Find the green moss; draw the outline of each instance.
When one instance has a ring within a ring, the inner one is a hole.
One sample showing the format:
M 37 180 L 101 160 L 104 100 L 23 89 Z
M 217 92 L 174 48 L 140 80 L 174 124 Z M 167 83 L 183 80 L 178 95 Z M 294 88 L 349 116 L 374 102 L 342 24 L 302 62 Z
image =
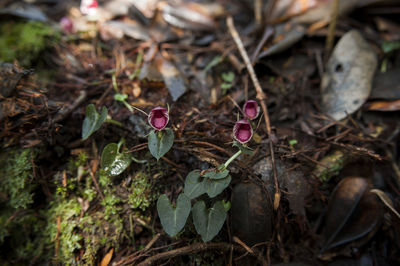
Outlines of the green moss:
M 100 187 L 101 186 L 105 188 L 111 185 L 112 185 L 112 181 L 109 175 L 107 175 L 105 171 L 102 169 L 100 169 L 99 180 Z
M 131 208 L 136 209 L 138 208 L 144 211 L 159 197 L 158 193 L 152 191 L 153 185 L 149 182 L 147 174 L 143 172 L 138 172 L 133 179 L 132 183 L 129 189 L 128 188 L 129 193 L 128 202 Z
M 69 200 L 56 200 L 51 202 L 50 208 L 42 214 L 47 217 L 47 226 L 45 229 L 45 240 L 47 248 L 50 252 L 50 254 L 55 254 L 55 260 L 64 264 L 75 264 L 75 253 L 82 247 L 81 244 L 82 236 L 78 232 L 79 216 L 81 212 L 81 207 L 77 199 L 71 199 Z M 59 229 L 58 226 L 58 220 L 59 222 Z
M 45 224 L 45 220 L 41 218 L 33 212 L 20 211 L 12 212 L 8 212 L 3 210 L 0 216 L 0 236 L 0 244 L 3 243 L 0 247 L 2 251 L 0 255 L 0 261 L 3 259 L 9 261 L 21 261 L 26 260 L 26 261 L 36 259 L 42 256 L 44 252 L 44 244 L 41 238 L 36 237 L 42 234 Z
M 10 150 L 6 150 L 0 154 L 0 191 L 3 195 L 0 199 L 3 198 L 7 206 L 15 209 L 22 208 L 27 208 L 33 201 L 33 191 L 36 186 L 33 179 L 32 165 L 34 154 L 31 149 L 12 149 Z
M 111 223 L 104 220 L 104 216 L 101 212 L 97 212 L 86 216 L 81 219 L 79 227 L 82 231 L 83 237 L 84 253 L 82 257 L 82 261 L 87 265 L 94 265 L 100 249 L 105 247 L 107 250 L 111 247 L 118 248 L 121 239 L 121 235 L 123 231 L 123 221 L 120 219 L 114 219 Z
M 107 189 L 104 196 L 104 200 L 102 200 L 101 205 L 105 206 L 104 207 L 104 211 L 105 219 L 108 220 L 114 216 L 116 216 L 119 212 L 121 208 L 117 206 L 121 201 L 121 199 L 115 195 L 115 191 L 107 191 Z
M 0 153 L 0 249 L 4 251 L 0 256 L 0 260 L 4 259 L 10 261 L 32 260 L 32 258 L 38 258 L 43 253 L 44 249 L 43 241 L 36 236 L 42 233 L 45 222 L 34 210 L 29 209 L 33 202 L 34 191 L 37 186 L 33 177 L 33 164 L 35 153 L 32 149 L 21 149 L 13 148 L 4 150 Z
M 337 150 L 324 157 L 316 167 L 313 172 L 313 174 L 319 178 L 322 182 L 326 182 L 331 178 L 338 175 L 343 167 L 345 166 L 348 161 L 349 158 L 350 157 L 340 150 Z
M 86 265 L 95 265 L 103 255 L 102 251 L 114 248 L 117 253 L 120 244 L 127 241 L 131 246 L 134 241 L 134 231 L 132 227 L 132 221 L 129 221 L 130 209 L 144 210 L 150 206 L 158 196 L 154 192 L 154 187 L 146 171 L 137 172 L 128 188 L 124 185 L 125 179 L 120 185 L 117 178 L 113 180 L 102 171 L 96 177 L 99 183 L 104 199 L 100 197 L 87 170 L 83 174 L 80 170 L 88 167 L 88 156 L 84 152 L 75 156 L 65 164 L 65 171 L 61 170 L 56 174 L 53 198 L 45 201 L 32 202 L 35 185 L 32 170 L 32 164 L 34 153 L 30 150 L 8 150 L 0 154 L 0 183 L 0 247 L 2 251 L 0 255 L 0 265 L 5 261 L 11 261 L 25 265 L 31 262 L 35 264 Z M 81 208 L 87 204 L 91 207 L 86 210 Z M 65 185 L 64 173 L 67 177 Z M 81 172 L 81 179 L 77 179 Z M 21 196 L 24 200 L 19 200 Z
M 69 161 L 68 165 L 68 169 L 71 173 L 72 172 L 76 171 L 79 167 L 84 166 L 85 166 L 89 157 L 87 153 L 85 152 L 79 152 L 76 156 L 71 158 Z
M 59 34 L 49 26 L 39 22 L 15 22 L 11 21 L 0 24 L 0 61 L 12 62 L 16 59 L 21 66 L 30 66 L 32 63 L 47 46 L 53 41 L 59 38 Z

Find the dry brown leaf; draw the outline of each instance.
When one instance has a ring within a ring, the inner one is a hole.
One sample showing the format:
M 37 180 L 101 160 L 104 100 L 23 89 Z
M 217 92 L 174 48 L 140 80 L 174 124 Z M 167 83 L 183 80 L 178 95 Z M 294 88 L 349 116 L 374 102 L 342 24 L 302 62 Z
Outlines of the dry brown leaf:
M 100 266 L 108 266 L 110 262 L 113 255 L 113 253 L 114 249 L 112 247 L 111 249 L 103 258 L 100 264 Z
M 366 241 L 375 233 L 381 219 L 382 213 L 377 197 L 368 190 L 369 185 L 366 179 L 359 177 L 346 177 L 338 184 L 333 193 L 329 202 L 322 235 L 323 235 L 324 241 L 322 248 L 323 253 L 336 247 L 352 242 L 355 246 L 359 243 Z
M 394 207 L 392 200 L 390 199 L 386 193 L 381 190 L 377 189 L 373 189 L 369 192 L 371 192 L 377 195 L 384 204 L 399 218 L 400 218 L 400 214 L 398 213 Z
M 373 111 L 399 111 L 400 109 L 400 98 L 399 100 L 391 101 L 376 101 L 372 102 L 369 104 L 367 109 Z
M 369 96 L 372 86 L 372 81 L 377 64 L 377 57 L 374 51 L 369 44 L 358 31 L 352 30 L 347 33 L 340 39 L 333 52 L 331 57 L 328 62 L 326 71 L 323 76 L 321 84 L 322 104 L 324 113 L 330 116 L 336 120 L 340 120 L 355 112 L 362 106 Z

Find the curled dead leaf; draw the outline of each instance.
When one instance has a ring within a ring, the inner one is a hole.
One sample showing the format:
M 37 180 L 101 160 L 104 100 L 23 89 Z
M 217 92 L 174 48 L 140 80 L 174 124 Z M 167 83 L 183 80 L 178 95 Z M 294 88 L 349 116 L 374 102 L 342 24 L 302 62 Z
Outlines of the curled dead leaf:
M 325 224 L 322 231 L 323 241 L 321 252 L 323 253 L 328 250 L 362 238 L 369 235 L 378 225 L 382 215 L 380 206 L 375 195 L 368 190 L 369 185 L 365 178 L 357 177 L 347 177 L 340 182 L 333 192 L 328 205 L 327 213 L 325 219 Z

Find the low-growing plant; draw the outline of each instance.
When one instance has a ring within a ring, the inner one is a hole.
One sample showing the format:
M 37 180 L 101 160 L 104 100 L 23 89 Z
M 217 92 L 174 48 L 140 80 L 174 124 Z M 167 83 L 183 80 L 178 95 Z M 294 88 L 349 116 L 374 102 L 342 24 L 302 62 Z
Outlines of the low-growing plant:
M 233 129 L 234 144 L 239 150 L 224 163 L 215 168 L 204 170 L 192 170 L 186 177 L 183 193 L 179 194 L 174 207 L 165 193 L 157 199 L 157 210 L 162 225 L 166 233 L 171 236 L 176 236 L 184 227 L 191 212 L 195 229 L 204 242 L 211 241 L 219 232 L 225 222 L 230 206 L 230 202 L 215 199 L 229 186 L 232 178 L 228 166 L 243 153 L 252 153 L 246 144 L 250 141 L 253 135 L 253 127 L 249 120 L 253 120 L 259 115 L 260 109 L 256 101 L 250 100 L 244 104 L 242 111 L 245 118 L 236 122 Z M 169 109 L 161 107 L 153 108 L 149 114 L 137 108 L 130 105 L 122 94 L 116 94 L 114 98 L 124 104 L 132 113 L 135 108 L 146 115 L 149 124 L 153 129 L 148 135 L 148 150 L 157 161 L 171 149 L 174 141 L 174 134 L 172 129 L 166 127 L 169 121 Z M 141 162 L 122 149 L 124 138 L 118 143 L 110 143 L 102 150 L 101 161 L 102 171 L 108 176 L 115 176 L 120 174 L 129 166 L 132 161 Z M 82 137 L 88 137 L 100 128 L 101 124 L 106 120 L 107 110 L 104 106 L 100 116 L 93 106 L 89 105 L 87 109 L 87 117 L 84 121 L 83 128 L 86 133 L 82 133 Z M 191 201 L 206 194 L 210 200 L 197 200 L 192 207 Z M 110 199 L 106 197 L 103 202 L 106 207 Z M 131 202 L 135 207 L 139 207 L 138 203 L 131 200 Z M 104 183 L 101 177 L 100 184 Z
M 251 150 L 245 145 L 253 137 L 253 129 L 250 122 L 246 118 L 236 122 L 232 132 L 235 140 L 233 145 L 238 147 L 239 150 L 224 163 L 215 168 L 204 170 L 194 170 L 189 173 L 186 178 L 183 193 L 179 194 L 176 204 L 174 208 L 165 193 L 159 197 L 157 204 L 157 209 L 161 223 L 166 233 L 172 236 L 176 236 L 184 227 L 189 216 L 190 212 L 192 212 L 193 223 L 198 234 L 200 234 L 204 243 L 212 240 L 220 231 L 226 219 L 227 213 L 230 208 L 230 203 L 222 200 L 215 200 L 216 196 L 222 193 L 230 184 L 231 178 L 228 166 L 232 162 L 242 153 L 251 153 Z M 242 111 L 249 118 L 253 119 L 257 117 L 259 113 L 258 104 L 254 101 L 246 103 Z M 192 207 L 191 201 L 203 195 L 206 194 L 212 203 L 209 208 L 204 200 L 198 200 Z M 252 108 L 251 111 L 245 109 Z
M 157 161 L 167 153 L 172 147 L 174 140 L 174 134 L 172 129 L 166 127 L 169 121 L 169 112 L 168 108 L 158 107 L 152 109 L 149 114 L 138 108 L 131 106 L 126 100 L 126 95 L 116 94 L 115 99 L 123 103 L 132 112 L 137 109 L 148 117 L 148 123 L 153 129 L 148 135 L 148 148 L 153 157 L 157 158 Z M 121 150 L 126 140 L 122 139 L 117 143 L 109 143 L 103 150 L 101 156 L 101 166 L 108 175 L 112 176 L 116 176 L 122 173 L 132 162 L 143 163 L 147 161 L 143 160 L 138 160 L 128 153 Z M 96 110 L 94 104 L 89 104 L 86 108 L 86 116 L 83 122 L 82 129 L 82 139 L 85 140 L 98 130 L 105 121 L 113 122 L 113 120 L 107 120 L 107 108 L 103 107 L 100 115 Z

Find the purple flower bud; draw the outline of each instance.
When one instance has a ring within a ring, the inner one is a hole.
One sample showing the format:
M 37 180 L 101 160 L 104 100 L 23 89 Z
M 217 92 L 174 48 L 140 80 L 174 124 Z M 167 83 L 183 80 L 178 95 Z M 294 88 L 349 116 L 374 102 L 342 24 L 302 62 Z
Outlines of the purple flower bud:
M 71 19 L 67 17 L 62 17 L 60 21 L 60 25 L 64 32 L 69 33 L 71 33 L 74 27 L 73 23 Z
M 248 142 L 252 138 L 253 132 L 253 130 L 249 121 L 245 119 L 242 119 L 235 123 L 234 130 L 233 128 L 234 137 L 237 141 L 243 144 Z
M 243 112 L 248 119 L 252 120 L 258 117 L 260 110 L 260 108 L 257 102 L 253 100 L 249 100 L 244 104 L 243 108 Z
M 148 117 L 148 121 L 151 126 L 157 131 L 162 130 L 165 128 L 169 120 L 169 116 L 168 111 L 166 108 L 160 107 L 155 107 L 157 108 L 152 109 Z

